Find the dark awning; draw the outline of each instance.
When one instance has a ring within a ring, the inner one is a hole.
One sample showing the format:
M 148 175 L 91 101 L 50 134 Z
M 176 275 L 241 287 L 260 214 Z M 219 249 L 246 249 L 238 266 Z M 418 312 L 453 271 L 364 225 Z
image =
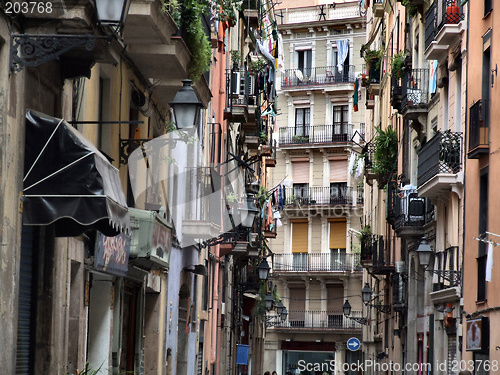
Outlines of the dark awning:
M 56 236 L 76 236 L 89 229 L 96 229 L 108 236 L 114 236 L 121 232 L 130 233 L 130 218 L 118 171 L 92 143 L 66 122 L 41 113 L 29 110 L 26 115 L 24 179 L 23 223 L 27 225 L 41 225 L 56 224 Z

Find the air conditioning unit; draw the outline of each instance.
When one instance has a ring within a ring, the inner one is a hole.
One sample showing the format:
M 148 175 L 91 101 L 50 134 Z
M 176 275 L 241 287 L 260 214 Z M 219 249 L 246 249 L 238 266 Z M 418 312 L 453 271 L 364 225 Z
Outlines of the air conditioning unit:
M 141 267 L 149 269 L 168 269 L 171 246 L 171 227 L 164 214 L 152 211 L 129 208 L 131 228 L 132 229 L 129 262 Z

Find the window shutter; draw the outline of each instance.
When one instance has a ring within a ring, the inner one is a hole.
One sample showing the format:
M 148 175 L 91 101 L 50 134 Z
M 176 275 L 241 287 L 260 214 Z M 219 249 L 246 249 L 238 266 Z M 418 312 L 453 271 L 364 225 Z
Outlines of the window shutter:
M 330 182 L 346 182 L 347 180 L 347 160 L 330 160 Z
M 292 253 L 304 252 L 308 252 L 308 222 L 293 222 L 292 225 Z
M 342 311 L 342 307 L 344 302 L 343 300 L 344 296 L 344 289 L 343 285 L 327 285 L 327 312 L 338 312 Z
M 293 183 L 309 183 L 309 163 L 310 162 L 307 161 L 303 162 L 294 162 L 292 163 L 293 169 Z
M 347 226 L 345 221 L 339 221 L 335 222 L 330 222 L 330 249 L 346 249 L 346 230 Z

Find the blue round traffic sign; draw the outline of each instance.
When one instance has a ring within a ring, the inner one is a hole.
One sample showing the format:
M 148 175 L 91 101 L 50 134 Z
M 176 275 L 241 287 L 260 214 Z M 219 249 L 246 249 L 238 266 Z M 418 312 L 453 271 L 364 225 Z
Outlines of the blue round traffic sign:
M 352 351 L 357 351 L 360 347 L 361 344 L 359 339 L 355 337 L 351 337 L 347 342 L 347 348 Z

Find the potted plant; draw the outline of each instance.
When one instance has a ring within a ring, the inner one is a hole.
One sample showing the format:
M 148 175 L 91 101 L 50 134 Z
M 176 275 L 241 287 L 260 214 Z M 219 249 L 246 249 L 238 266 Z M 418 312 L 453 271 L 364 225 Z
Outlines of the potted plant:
M 397 166 L 398 144 L 398 139 L 396 130 L 389 125 L 386 130 L 376 128 L 377 134 L 374 139 L 375 150 L 372 171 L 379 176 L 379 187 L 382 187 L 387 181 L 389 176 L 396 170 Z
M 251 64 L 252 70 L 253 73 L 257 73 L 261 71 L 267 64 L 265 60 L 262 58 L 258 58 L 255 60 L 251 60 Z
M 260 135 L 260 140 L 262 144 L 266 144 L 267 142 L 268 136 L 265 132 L 261 132 Z
M 406 59 L 409 54 L 409 53 L 405 51 L 401 51 L 391 57 L 391 69 L 392 75 L 399 79 L 403 76 L 405 69 L 405 63 Z
M 361 260 L 371 260 L 372 258 L 372 233 L 371 226 L 369 225 L 364 225 L 366 226 L 362 227 L 358 235 L 358 239 L 360 240 L 361 246 Z
M 239 68 L 239 64 L 241 60 L 241 56 L 240 51 L 236 50 L 232 50 L 230 51 L 231 59 L 234 68 L 237 69 Z
M 401 0 L 401 4 L 406 7 L 407 15 L 410 17 L 408 18 L 412 18 L 418 13 L 418 9 L 417 6 L 411 3 L 410 0 Z
M 368 68 L 369 78 L 369 83 L 379 83 L 380 79 L 380 72 L 381 62 L 383 55 L 383 50 L 372 50 L 365 45 L 363 45 L 361 49 L 361 53 L 366 63 Z

